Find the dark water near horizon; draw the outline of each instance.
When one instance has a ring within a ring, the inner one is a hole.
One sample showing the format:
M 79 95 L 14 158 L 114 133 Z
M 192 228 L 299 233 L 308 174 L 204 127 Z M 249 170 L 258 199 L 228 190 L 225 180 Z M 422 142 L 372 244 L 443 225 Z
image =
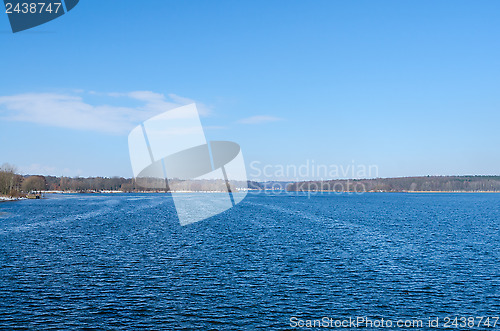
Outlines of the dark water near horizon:
M 311 196 L 249 194 L 241 204 L 226 212 L 207 220 L 183 227 L 179 225 L 171 199 L 163 194 L 51 195 L 50 199 L 0 203 L 0 329 L 61 329 L 130 330 L 139 328 L 173 330 L 275 330 L 292 329 L 289 318 L 316 319 L 327 317 L 339 320 L 364 316 L 374 319 L 417 319 L 482 316 L 500 316 L 500 194 L 406 194 L 374 193 L 359 195 L 318 194 Z M 462 329 L 488 329 L 482 326 Z

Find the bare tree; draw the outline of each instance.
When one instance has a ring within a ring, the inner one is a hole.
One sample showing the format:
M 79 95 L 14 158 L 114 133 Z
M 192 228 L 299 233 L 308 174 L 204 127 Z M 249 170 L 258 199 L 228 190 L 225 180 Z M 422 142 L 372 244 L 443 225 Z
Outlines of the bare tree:
M 16 174 L 16 168 L 8 163 L 4 163 L 0 168 L 0 194 L 8 195 L 12 196 L 17 194 L 17 189 L 18 191 L 21 179 L 20 176 Z
M 22 189 L 23 191 L 28 193 L 34 191 L 41 191 L 46 189 L 46 182 L 44 176 L 30 176 L 23 181 L 22 185 Z

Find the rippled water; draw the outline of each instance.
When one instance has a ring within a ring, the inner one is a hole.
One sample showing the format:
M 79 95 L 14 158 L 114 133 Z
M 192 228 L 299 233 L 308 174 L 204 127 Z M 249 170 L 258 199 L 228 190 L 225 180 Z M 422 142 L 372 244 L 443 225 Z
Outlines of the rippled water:
M 156 329 L 217 330 L 290 329 L 290 318 L 317 319 L 325 316 L 338 319 L 359 316 L 378 318 L 427 318 L 431 316 L 499 316 L 500 309 L 500 194 L 374 194 L 359 195 L 320 194 L 312 196 L 250 194 L 240 205 L 211 219 L 183 227 L 179 225 L 171 199 L 163 194 L 57 195 L 44 199 L 0 204 L 0 328 L 63 329 L 87 328 L 128 330 L 138 328 Z

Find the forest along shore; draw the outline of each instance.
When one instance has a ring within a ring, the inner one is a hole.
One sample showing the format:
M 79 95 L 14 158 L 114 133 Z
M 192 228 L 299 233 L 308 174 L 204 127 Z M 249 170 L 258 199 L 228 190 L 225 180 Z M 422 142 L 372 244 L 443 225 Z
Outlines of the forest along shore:
M 323 192 L 401 192 L 451 193 L 466 192 L 500 192 L 500 176 L 494 175 L 478 175 L 476 176 L 429 176 L 361 179 L 340 179 L 301 181 L 299 177 L 294 181 L 279 181 L 275 180 L 263 181 L 250 180 L 246 181 L 233 181 L 230 188 L 234 191 L 246 190 L 257 191 L 278 190 L 296 192 L 310 191 Z M 4 163 L 0 168 L 0 201 L 9 201 L 28 196 L 34 192 L 59 193 L 107 193 L 132 192 L 136 193 L 147 192 L 164 192 L 166 189 L 156 188 L 146 188 L 138 184 L 134 178 L 110 177 L 64 177 L 36 175 L 21 175 L 16 173 L 15 167 Z M 226 182 L 222 180 L 187 180 L 173 179 L 168 181 L 176 192 L 221 192 L 227 189 Z

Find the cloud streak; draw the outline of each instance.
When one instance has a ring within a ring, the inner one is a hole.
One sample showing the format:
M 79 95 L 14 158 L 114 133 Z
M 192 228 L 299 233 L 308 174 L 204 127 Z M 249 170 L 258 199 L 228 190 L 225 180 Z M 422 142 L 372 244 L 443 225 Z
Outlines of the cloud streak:
M 237 122 L 243 124 L 260 124 L 272 122 L 282 121 L 284 119 L 277 117 L 265 115 L 257 115 L 259 116 L 254 116 L 246 118 L 241 119 Z
M 91 94 L 112 98 L 122 98 L 125 105 L 131 101 L 138 101 L 143 104 L 134 107 L 126 106 L 117 106 L 106 104 L 92 104 L 88 102 L 80 95 L 60 93 L 27 93 L 8 96 L 0 96 L 0 119 L 11 121 L 30 122 L 50 126 L 81 130 L 95 131 L 113 134 L 125 134 L 142 121 L 165 111 L 187 104 L 194 103 L 192 99 L 181 97 L 174 94 L 169 94 L 168 98 L 161 94 L 149 91 L 134 91 L 125 93 L 104 93 L 92 92 Z M 211 109 L 203 104 L 197 103 L 201 115 L 208 115 Z

